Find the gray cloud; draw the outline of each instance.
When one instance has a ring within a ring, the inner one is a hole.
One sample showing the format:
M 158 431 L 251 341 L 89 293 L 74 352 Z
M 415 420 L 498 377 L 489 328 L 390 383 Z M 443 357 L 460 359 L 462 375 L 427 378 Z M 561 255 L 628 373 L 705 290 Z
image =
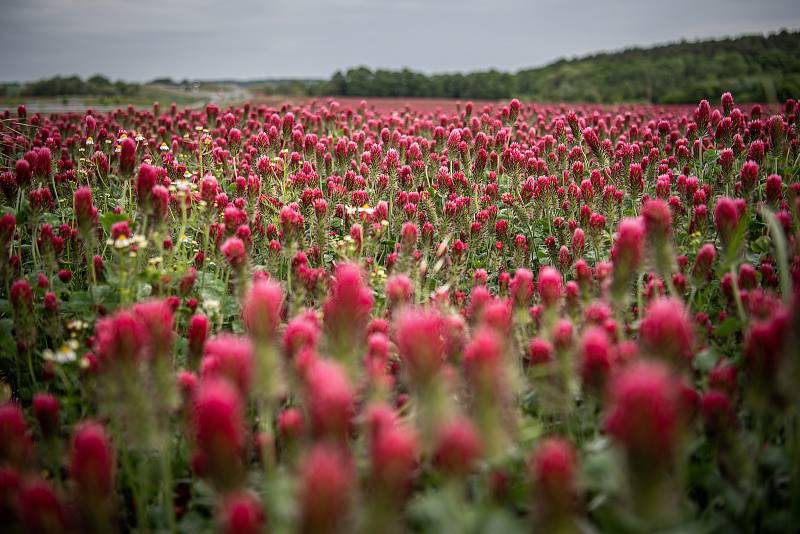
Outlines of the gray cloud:
M 795 0 L 681 0 L 659 1 L 637 0 L 351 0 L 172 0 L 0 0 L 0 80 L 28 80 L 56 74 L 105 74 L 113 78 L 141 81 L 164 75 L 176 78 L 205 78 L 325 77 L 340 69 L 358 65 L 391 68 L 407 67 L 428 72 L 461 71 L 490 68 L 509 70 L 544 64 L 554 59 L 631 46 L 800 27 L 800 3 Z

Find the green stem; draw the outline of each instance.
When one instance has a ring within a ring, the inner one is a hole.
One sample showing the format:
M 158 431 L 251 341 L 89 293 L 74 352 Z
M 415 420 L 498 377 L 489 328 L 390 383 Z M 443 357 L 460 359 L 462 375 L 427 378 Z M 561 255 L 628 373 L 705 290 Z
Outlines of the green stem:
M 732 279 L 732 287 L 738 316 L 743 327 L 746 324 L 747 320 L 742 301 L 740 292 L 738 286 L 738 278 L 735 269 L 735 262 L 732 262 L 729 271 L 731 275 Z
M 786 241 L 782 229 L 773 213 L 767 207 L 763 206 L 761 212 L 768 226 L 772 239 L 776 254 L 776 258 L 778 265 L 780 280 L 782 297 L 785 304 L 789 304 L 792 296 L 790 275 Z
M 26 353 L 28 368 L 34 389 L 38 389 L 37 381 L 36 376 L 33 365 L 32 351 L 30 348 L 26 350 Z
M 164 441 L 167 441 L 161 455 L 161 464 L 162 478 L 161 482 L 163 503 L 162 504 L 167 520 L 168 530 L 175 533 L 176 529 L 174 507 L 172 474 L 171 455 L 171 449 L 168 436 Z

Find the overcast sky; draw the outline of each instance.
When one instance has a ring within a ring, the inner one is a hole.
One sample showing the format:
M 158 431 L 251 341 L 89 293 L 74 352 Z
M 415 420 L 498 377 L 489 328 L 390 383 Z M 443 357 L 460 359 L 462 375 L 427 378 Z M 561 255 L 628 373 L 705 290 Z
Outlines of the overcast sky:
M 464 71 L 490 68 L 509 70 L 541 65 L 556 59 L 600 51 L 679 40 L 775 31 L 784 28 L 800 28 L 800 0 L 157 0 L 0 0 L 0 81 L 29 80 L 59 74 L 104 74 L 114 79 L 142 81 L 158 77 L 213 79 L 228 78 L 327 77 L 337 70 L 360 65 L 389 68 L 407 67 L 427 72 Z

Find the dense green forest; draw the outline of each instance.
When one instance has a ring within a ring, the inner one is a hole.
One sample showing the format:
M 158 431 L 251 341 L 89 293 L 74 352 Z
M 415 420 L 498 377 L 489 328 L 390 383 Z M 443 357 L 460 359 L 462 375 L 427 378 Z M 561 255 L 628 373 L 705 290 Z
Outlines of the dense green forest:
M 294 96 L 433 97 L 445 98 L 504 99 L 515 97 L 533 101 L 694 103 L 703 98 L 715 98 L 725 91 L 731 91 L 739 101 L 771 102 L 800 97 L 800 31 L 783 31 L 769 36 L 755 35 L 725 39 L 675 43 L 648 48 L 633 48 L 572 59 L 563 59 L 539 68 L 524 69 L 514 73 L 491 70 L 468 73 L 425 74 L 409 70 L 375 70 L 359 67 L 337 72 L 328 80 L 270 80 L 234 82 L 257 94 Z M 132 96 L 140 92 L 141 86 L 135 83 L 113 82 L 102 76 L 97 75 L 84 80 L 76 76 L 57 77 L 24 84 L 0 84 L 0 96 Z M 152 83 L 187 88 L 194 84 L 212 84 L 216 82 L 175 82 L 165 77 Z
M 800 32 L 783 32 L 767 36 L 754 35 L 728 39 L 678 43 L 648 48 L 636 48 L 567 60 L 560 60 L 543 67 L 522 70 L 516 73 L 506 73 L 493 70 L 463 74 L 441 74 L 427 75 L 404 69 L 399 71 L 378 70 L 374 71 L 361 67 L 335 73 L 331 80 L 319 84 L 313 88 L 316 93 L 353 96 L 434 97 L 493 99 L 516 97 L 539 101 L 596 102 L 632 101 L 662 103 L 690 103 L 731 91 L 741 101 L 756 101 L 767 102 L 800 96 Z

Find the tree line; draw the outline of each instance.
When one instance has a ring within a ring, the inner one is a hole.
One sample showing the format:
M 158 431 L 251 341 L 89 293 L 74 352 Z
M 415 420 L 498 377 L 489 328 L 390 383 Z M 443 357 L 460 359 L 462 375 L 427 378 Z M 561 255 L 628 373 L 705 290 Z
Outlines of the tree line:
M 562 59 L 542 67 L 526 69 L 511 73 L 492 69 L 468 73 L 427 74 L 405 68 L 400 70 L 371 69 L 363 66 L 336 72 L 329 80 L 282 80 L 241 82 L 253 91 L 267 95 L 302 96 L 423 97 L 496 100 L 515 97 L 531 101 L 616 103 L 621 102 L 694 103 L 704 98 L 714 98 L 726 91 L 731 91 L 739 101 L 773 102 L 800 97 L 800 31 L 784 31 L 768 35 L 753 35 L 725 39 L 675 43 L 647 48 L 633 48 L 572 59 Z M 0 96 L 122 96 L 138 94 L 140 84 L 109 80 L 99 74 L 83 80 L 77 76 L 59 76 L 25 84 L 0 84 Z M 160 79 L 153 82 L 174 84 L 171 79 Z
M 730 39 L 683 42 L 648 48 L 633 48 L 611 53 L 602 53 L 576 59 L 560 60 L 540 68 L 525 69 L 514 73 L 491 70 L 460 74 L 438 74 L 428 75 L 410 70 L 376 70 L 360 67 L 334 73 L 331 79 L 309 87 L 311 93 L 319 95 L 501 99 L 515 97 L 538 101 L 692 103 L 730 91 L 741 101 L 766 102 L 800 97 L 800 32 L 783 31 L 769 36 L 746 36 Z
M 118 81 L 113 82 L 109 79 L 101 75 L 96 75 L 83 79 L 76 75 L 70 76 L 56 76 L 24 84 L 3 84 L 1 94 L 13 96 L 49 97 L 68 96 L 118 96 L 135 95 L 140 91 L 140 84 Z

